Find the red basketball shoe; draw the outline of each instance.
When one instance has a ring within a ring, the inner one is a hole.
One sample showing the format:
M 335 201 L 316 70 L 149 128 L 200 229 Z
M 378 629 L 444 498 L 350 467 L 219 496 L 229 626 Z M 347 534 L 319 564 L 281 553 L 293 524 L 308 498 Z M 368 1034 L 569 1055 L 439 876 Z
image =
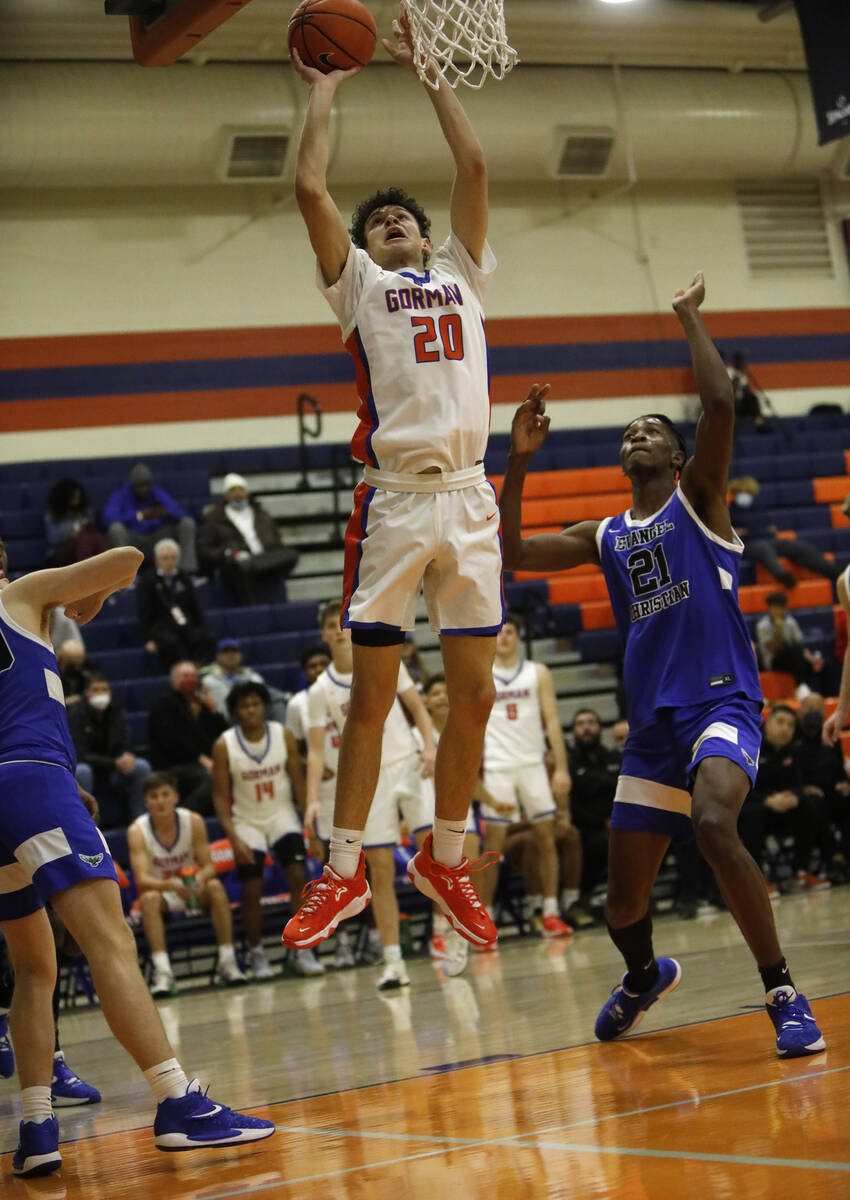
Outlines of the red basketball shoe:
M 489 852 L 471 864 L 465 857 L 456 868 L 450 868 L 436 861 L 432 856 L 433 834 L 429 833 L 420 851 L 408 862 L 407 871 L 410 878 L 419 891 L 437 903 L 454 929 L 475 946 L 485 946 L 496 942 L 498 936 L 497 929 L 479 898 L 469 877 L 470 870 L 481 870 L 500 857 L 494 852 Z
M 343 878 L 329 864 L 325 865 L 322 876 L 308 883 L 303 890 L 304 902 L 286 925 L 281 938 L 282 943 L 290 948 L 303 949 L 312 947 L 330 936 L 340 922 L 361 912 L 371 900 L 371 893 L 365 874 L 365 855 L 362 851 L 357 872 L 352 879 Z

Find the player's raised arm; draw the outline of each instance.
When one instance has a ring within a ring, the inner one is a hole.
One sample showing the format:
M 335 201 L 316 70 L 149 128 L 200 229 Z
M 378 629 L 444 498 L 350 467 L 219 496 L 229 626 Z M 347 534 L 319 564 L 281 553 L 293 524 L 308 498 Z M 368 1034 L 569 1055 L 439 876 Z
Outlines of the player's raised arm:
M 326 178 L 330 152 L 329 123 L 335 92 L 341 82 L 358 73 L 361 68 L 324 74 L 305 65 L 293 47 L 292 64 L 296 72 L 311 87 L 297 154 L 295 184 L 296 198 L 316 255 L 328 286 L 336 283 L 342 273 L 350 248 L 350 239 L 341 215 L 328 191 Z
M 131 584 L 143 560 L 143 554 L 133 547 L 126 546 L 109 550 L 78 563 L 65 567 L 37 571 L 16 580 L 4 589 L 3 601 L 13 616 L 18 608 L 24 617 L 21 623 L 28 628 L 33 622 L 40 624 L 43 611 L 64 604 L 68 616 L 82 625 L 96 615 L 105 599 L 114 592 Z
M 678 291 L 672 304 L 688 340 L 698 392 L 702 408 L 697 427 L 694 454 L 685 466 L 681 479 L 681 486 L 698 511 L 716 508 L 718 498 L 724 510 L 717 515 L 722 527 L 714 530 L 731 539 L 731 530 L 726 503 L 728 471 L 732 456 L 734 425 L 734 396 L 725 365 L 705 327 L 699 310 L 705 296 L 705 286 L 702 273 L 698 272 L 689 288 Z
M 514 416 L 511 432 L 511 444 L 506 471 L 500 495 L 501 527 L 505 568 L 515 570 L 560 571 L 586 563 L 599 563 L 596 535 L 598 521 L 583 521 L 558 534 L 542 534 L 523 539 L 521 513 L 523 485 L 531 457 L 543 443 L 549 428 L 549 418 L 545 416 L 545 398 L 550 386 L 534 384 Z
M 436 89 L 425 84 L 425 89 L 438 117 L 442 131 L 454 158 L 456 171 L 452 192 L 450 215 L 452 229 L 475 262 L 480 266 L 488 224 L 487 171 L 483 148 L 457 94 L 441 77 Z M 393 39 L 382 38 L 383 45 L 398 64 L 410 70 L 415 70 L 413 47 L 407 16 L 402 9 L 398 20 L 393 21 Z

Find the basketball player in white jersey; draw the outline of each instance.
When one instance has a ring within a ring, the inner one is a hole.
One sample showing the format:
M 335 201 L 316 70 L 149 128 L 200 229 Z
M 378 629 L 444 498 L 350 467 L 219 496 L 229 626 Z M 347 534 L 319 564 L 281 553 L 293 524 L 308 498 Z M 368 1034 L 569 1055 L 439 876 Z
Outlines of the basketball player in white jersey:
M 398 905 L 395 890 L 395 847 L 399 840 L 400 812 L 413 835 L 428 828 L 433 817 L 421 775 L 433 771 L 434 743 L 431 722 L 421 698 L 404 665 L 398 663 L 397 698 L 388 715 L 382 732 L 381 763 L 376 791 L 362 837 L 373 890 L 375 923 L 383 941 L 385 968 L 377 983 L 379 991 L 390 991 L 409 985 L 409 976 L 401 956 Z M 331 601 L 324 609 L 324 618 L 329 624 L 322 630 L 332 652 L 332 663 L 308 691 L 307 827 L 319 817 L 318 790 L 325 763 L 324 748 L 329 722 L 344 731 L 351 707 L 353 658 L 350 629 L 330 626 L 330 620 L 338 617 L 340 603 Z M 411 715 L 425 748 L 419 751 L 401 704 Z M 303 907 L 309 907 L 322 882 L 315 882 Z
M 451 705 L 435 771 L 436 814 L 432 833 L 407 868 L 418 888 L 441 905 L 454 928 L 479 945 L 495 941 L 497 930 L 478 900 L 462 856 L 466 818 L 493 696 L 491 670 L 496 636 L 503 619 L 498 509 L 482 468 L 489 427 L 489 392 L 482 301 L 495 261 L 487 242 L 487 171 L 482 148 L 455 92 L 437 74 L 425 89 L 455 162 L 449 237 L 432 256 L 429 220 L 417 202 L 395 187 L 376 193 L 357 208 L 350 234 L 327 188 L 330 116 L 337 87 L 356 72 L 313 71 L 293 52 L 293 67 L 310 88 L 296 166 L 296 195 L 318 263 L 318 282 L 341 325 L 343 341 L 355 359 L 361 406 L 352 452 L 365 468 L 347 531 L 343 623 L 351 631 L 354 657 L 350 712 L 342 738 L 329 863 L 312 905 L 284 930 L 287 944 L 309 944 L 329 935 L 341 918 L 361 910 L 370 900 L 362 851 L 363 833 L 380 771 L 383 725 L 395 701 L 404 632 L 412 630 L 422 581 L 432 627 L 439 632 Z M 384 46 L 398 65 L 415 70 L 410 30 L 403 14 Z
M 554 819 L 558 809 L 567 813 L 570 782 L 566 749 L 551 674 L 545 665 L 520 658 L 519 649 L 523 623 L 520 616 L 509 613 L 497 639 L 493 675 L 497 693 L 485 734 L 483 784 L 494 797 L 514 809 L 509 816 L 482 805 L 482 815 L 486 821 L 485 843 L 488 851 L 501 851 L 510 822 L 523 818 L 531 822 L 537 846 L 543 901 L 542 933 L 544 937 L 568 936 L 571 931 L 558 914 L 558 878 L 559 868 Z M 498 865 L 490 865 L 482 874 L 480 889 L 483 901 L 491 906 L 498 878 Z M 551 787 L 546 770 L 544 732 L 554 759 Z
M 294 912 L 307 880 L 306 853 L 299 810 L 304 808 L 303 766 L 294 736 L 279 722 L 265 720 L 271 697 L 265 685 L 252 680 L 234 685 L 227 697 L 227 707 L 234 725 L 217 739 L 213 748 L 213 798 L 216 814 L 233 848 L 236 868 L 243 887 L 242 912 L 254 979 L 269 979 L 273 973 L 262 944 L 262 921 L 261 904 L 266 854 L 273 854 L 284 870 L 290 890 L 291 906 Z M 311 950 L 298 950 L 294 961 L 297 972 L 303 975 L 321 975 L 324 970 Z
M 151 992 L 156 997 L 177 994 L 177 988 L 166 946 L 164 912 L 190 912 L 195 904 L 210 915 L 218 946 L 217 979 L 229 985 L 247 982 L 235 959 L 232 931 L 232 917 L 227 895 L 216 875 L 203 818 L 180 805 L 175 778 L 167 772 L 154 772 L 147 777 L 143 789 L 147 811 L 127 828 L 131 864 L 154 970 Z M 193 887 L 186 886 L 183 871 L 193 872 Z

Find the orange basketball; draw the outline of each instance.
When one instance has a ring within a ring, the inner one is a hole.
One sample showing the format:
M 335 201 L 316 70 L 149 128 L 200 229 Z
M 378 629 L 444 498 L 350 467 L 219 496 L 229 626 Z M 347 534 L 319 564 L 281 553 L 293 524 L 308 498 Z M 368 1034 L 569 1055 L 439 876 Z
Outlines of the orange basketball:
M 339 69 L 345 70 L 357 66 L 365 66 L 371 59 L 376 46 L 377 28 L 371 13 L 360 0 L 303 0 L 291 17 L 288 28 L 288 44 L 290 52 L 295 48 L 305 65 L 326 73 Z

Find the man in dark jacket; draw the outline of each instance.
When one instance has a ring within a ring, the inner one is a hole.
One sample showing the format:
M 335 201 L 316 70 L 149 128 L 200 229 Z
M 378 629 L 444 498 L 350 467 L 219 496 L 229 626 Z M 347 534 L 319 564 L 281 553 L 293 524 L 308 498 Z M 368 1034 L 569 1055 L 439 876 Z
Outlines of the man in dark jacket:
M 171 668 L 171 688 L 154 702 L 149 715 L 149 754 L 155 770 L 168 770 L 177 778 L 182 805 L 204 816 L 212 815 L 212 748 L 216 738 L 228 728 L 228 723 L 215 709 L 215 702 L 202 688 L 194 663 L 180 660 Z
M 621 761 L 620 752 L 603 746 L 601 739 L 601 723 L 598 715 L 593 709 L 578 709 L 573 718 L 573 741 L 569 751 L 570 772 L 572 780 L 570 803 L 572 822 L 581 834 L 583 859 L 582 896 L 588 897 L 603 877 L 607 860 L 608 846 L 608 829 Z
M 214 654 L 214 639 L 205 626 L 204 619 L 191 578 L 180 566 L 180 549 L 172 539 L 162 539 L 154 547 L 155 569 L 139 574 L 136 585 L 138 619 L 145 638 L 145 650 L 158 656 L 164 666 L 170 668 L 178 659 L 189 658 L 198 664 L 209 662 Z
M 238 603 L 245 604 L 257 601 L 261 581 L 284 577 L 290 573 L 298 559 L 297 550 L 283 546 L 276 523 L 259 503 L 250 497 L 245 479 L 236 473 L 229 473 L 224 479 L 223 498 L 206 513 L 198 537 L 198 551 L 203 567 L 211 573 L 218 572 L 231 589 Z
M 125 827 L 144 812 L 143 784 L 151 768 L 147 760 L 135 756 L 130 750 L 125 717 L 122 709 L 113 703 L 109 679 L 99 671 L 90 675 L 82 702 L 68 707 L 68 721 L 77 754 L 76 779 L 82 787 L 96 796 L 100 812 L 100 822 L 105 829 Z
M 142 462 L 133 467 L 126 484 L 111 494 L 104 509 L 103 518 L 111 546 L 132 545 L 141 550 L 150 562 L 155 543 L 164 537 L 174 537 L 180 544 L 184 568 L 194 574 L 197 570 L 195 539 L 195 522 L 166 490 L 154 484 L 152 471 Z

